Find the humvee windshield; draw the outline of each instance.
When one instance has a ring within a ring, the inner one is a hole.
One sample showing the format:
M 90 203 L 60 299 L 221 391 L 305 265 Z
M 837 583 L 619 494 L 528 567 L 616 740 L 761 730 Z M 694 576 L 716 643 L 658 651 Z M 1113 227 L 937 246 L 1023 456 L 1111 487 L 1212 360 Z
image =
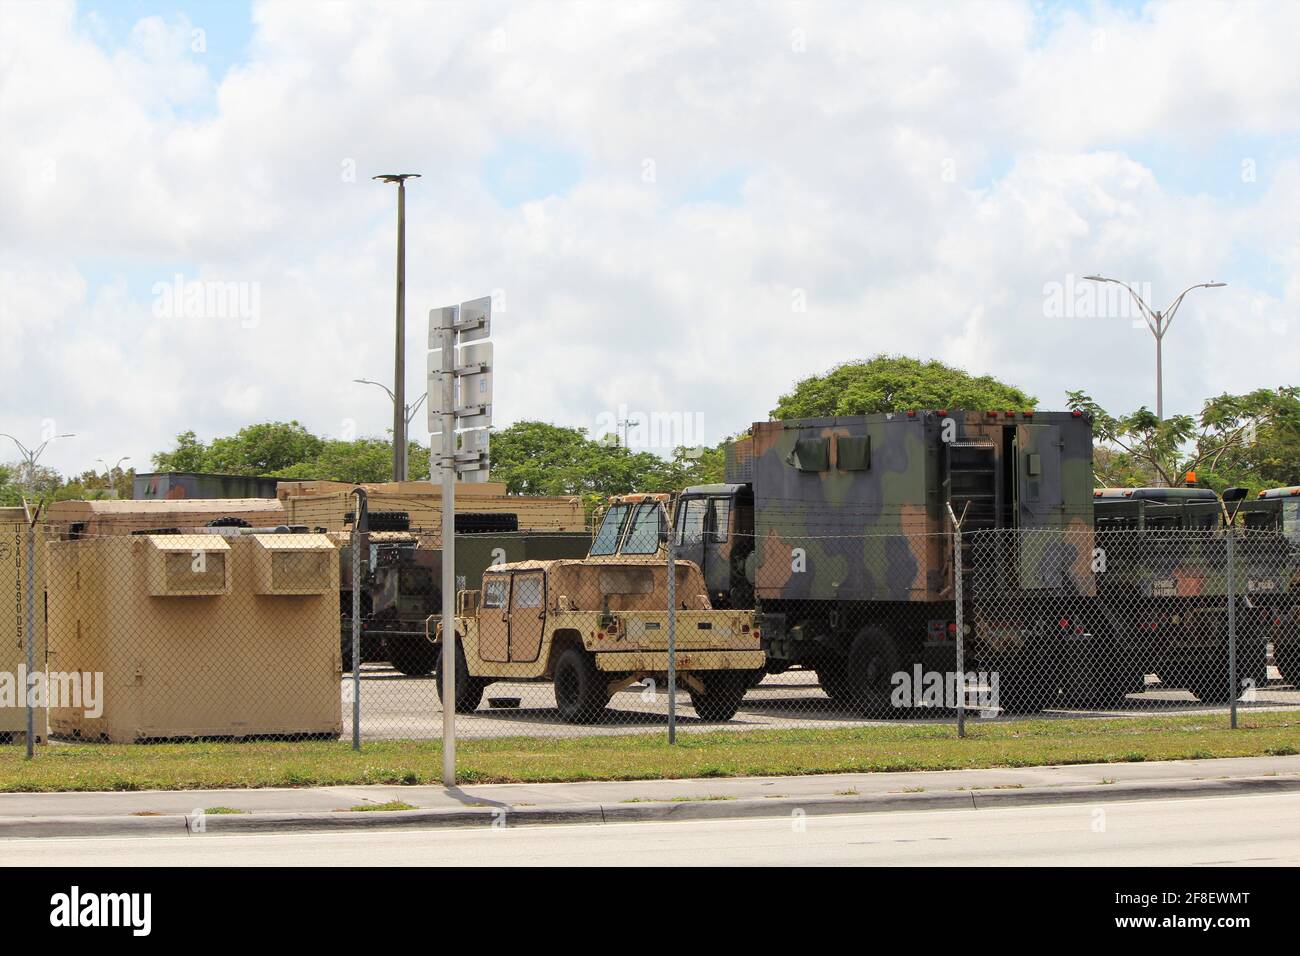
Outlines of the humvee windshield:
M 606 513 L 589 552 L 591 556 L 613 555 L 616 551 L 624 522 L 631 505 L 626 504 L 615 504 L 610 507 Z
M 646 501 L 639 504 L 622 550 L 623 554 L 633 555 L 652 554 L 658 550 L 661 525 L 660 506 L 656 501 Z

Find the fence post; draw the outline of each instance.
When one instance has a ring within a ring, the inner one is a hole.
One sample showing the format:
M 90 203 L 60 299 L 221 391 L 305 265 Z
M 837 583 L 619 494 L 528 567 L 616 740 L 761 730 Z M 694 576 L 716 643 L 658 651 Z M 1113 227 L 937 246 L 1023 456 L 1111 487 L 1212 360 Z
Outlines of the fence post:
M 1237 706 L 1238 688 L 1236 659 L 1235 560 L 1235 532 L 1231 523 L 1226 531 L 1227 589 L 1229 695 L 1230 693 L 1230 725 L 1232 729 L 1238 728 L 1238 710 Z
M 671 745 L 676 743 L 676 621 L 675 606 L 676 602 L 675 587 L 675 547 L 671 527 L 668 533 L 667 550 L 668 652 L 667 683 L 668 719 L 668 743 Z
M 956 515 L 949 501 L 947 508 L 953 527 L 953 577 L 955 612 L 956 640 L 955 648 L 957 677 L 955 686 L 957 715 L 957 727 L 959 739 L 965 736 L 965 712 L 966 708 L 964 646 L 963 568 L 962 549 L 962 525 L 966 512 L 964 507 L 961 519 Z
M 360 711 L 361 701 L 360 671 L 361 663 L 361 613 L 362 549 L 367 549 L 368 509 L 367 493 L 362 489 L 358 488 L 353 491 L 356 496 L 351 546 L 352 556 L 352 619 L 351 626 L 353 710 L 352 717 L 352 747 L 355 752 L 361 750 Z
M 26 673 L 23 687 L 25 707 L 26 747 L 26 758 L 31 759 L 34 755 L 34 711 L 31 692 L 34 667 L 34 642 L 35 555 L 35 540 L 36 536 L 35 519 L 24 502 L 27 520 L 26 560 L 25 579 L 25 608 L 26 626 L 25 639 Z
M 964 630 L 964 606 L 963 585 L 962 532 L 960 526 L 954 528 L 953 538 L 954 560 L 954 596 L 955 602 L 957 693 L 957 725 L 959 738 L 965 736 L 966 697 L 965 693 Z

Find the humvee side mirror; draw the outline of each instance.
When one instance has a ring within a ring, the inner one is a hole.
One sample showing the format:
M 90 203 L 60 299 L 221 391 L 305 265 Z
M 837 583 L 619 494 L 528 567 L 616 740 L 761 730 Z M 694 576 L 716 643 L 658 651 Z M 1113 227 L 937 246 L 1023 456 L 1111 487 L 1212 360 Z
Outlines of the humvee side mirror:
M 1248 489 L 1243 487 L 1230 487 L 1222 493 L 1222 500 L 1226 503 L 1236 502 L 1245 499 L 1248 494 Z

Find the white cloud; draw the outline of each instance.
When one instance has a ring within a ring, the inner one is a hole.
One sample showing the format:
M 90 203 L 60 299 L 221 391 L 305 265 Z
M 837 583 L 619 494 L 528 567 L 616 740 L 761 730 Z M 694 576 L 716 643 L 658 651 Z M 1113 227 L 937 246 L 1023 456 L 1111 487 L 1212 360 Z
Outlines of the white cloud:
M 381 434 L 392 418 L 383 395 L 350 380 L 391 376 L 394 195 L 371 174 L 422 171 L 408 192 L 408 393 L 422 391 L 424 317 L 431 306 L 504 288 L 510 308 L 496 320 L 499 422 L 532 416 L 589 426 L 616 409 L 703 413 L 710 441 L 763 417 L 795 379 L 879 350 L 940 357 L 1021 384 L 1052 406 L 1075 386 L 1120 409 L 1151 402 L 1151 337 L 1123 319 L 1047 319 L 1043 284 L 1098 270 L 1150 283 L 1159 305 L 1191 281 L 1223 277 L 1230 288 L 1190 296 L 1167 343 L 1166 401 L 1186 411 L 1208 393 L 1292 381 L 1300 360 L 1295 317 L 1300 298 L 1300 165 L 1260 157 L 1259 181 L 1230 191 L 1214 180 L 1239 170 L 1203 165 L 1190 194 L 1141 158 L 1152 144 L 1192 154 L 1245 137 L 1254 151 L 1295 140 L 1300 74 L 1284 38 L 1300 33 L 1300 6 L 1150 3 L 1137 15 L 1098 5 L 1089 19 L 1067 11 L 1044 33 L 1028 4 L 922 5 L 257 4 L 249 61 L 216 78 L 187 46 L 191 21 L 173 13 L 139 22 L 122 48 L 106 48 L 69 4 L 5 4 L 0 38 L 0 293 L 1 369 L 12 384 L 3 429 L 34 433 L 51 416 L 80 437 L 50 449 L 50 462 L 71 469 L 101 456 L 132 454 L 138 467 L 185 427 L 210 437 L 256 419 L 297 419 L 330 434 L 354 418 L 361 433 Z M 494 200 L 482 167 L 507 144 L 535 142 L 576 161 L 577 185 L 512 208 Z M 257 287 L 259 320 L 155 317 L 151 288 L 183 277 Z M 739 192 L 686 203 L 693 190 L 730 176 Z

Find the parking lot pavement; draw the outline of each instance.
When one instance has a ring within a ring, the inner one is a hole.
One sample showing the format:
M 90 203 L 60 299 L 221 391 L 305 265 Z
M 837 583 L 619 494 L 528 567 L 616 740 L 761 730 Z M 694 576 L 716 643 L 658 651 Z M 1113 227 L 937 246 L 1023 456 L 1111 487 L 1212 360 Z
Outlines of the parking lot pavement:
M 667 699 L 663 687 L 634 686 L 615 695 L 601 720 L 591 725 L 574 726 L 558 717 L 552 684 L 502 681 L 490 685 L 478 710 L 457 717 L 457 735 L 463 739 L 520 736 L 618 735 L 632 733 L 663 733 L 667 725 Z M 853 710 L 838 706 L 823 693 L 813 672 L 794 669 L 781 674 L 770 675 L 748 693 L 736 717 L 724 724 L 699 720 L 685 692 L 679 691 L 677 703 L 678 730 L 685 733 L 724 729 L 737 732 L 786 728 L 829 728 L 895 723 L 899 721 L 865 720 Z M 441 733 L 442 710 L 433 677 L 410 678 L 382 664 L 369 664 L 362 668 L 362 739 L 437 738 Z M 1160 688 L 1129 696 L 1129 707 L 1101 711 L 1053 710 L 1039 717 L 1140 716 L 1152 713 L 1224 713 L 1226 706 L 1207 707 L 1187 690 Z M 1265 708 L 1300 705 L 1300 690 L 1289 687 L 1255 691 L 1256 700 L 1241 707 Z M 953 711 L 936 707 L 933 712 L 911 710 L 905 719 L 910 722 L 952 722 Z M 349 677 L 342 681 L 344 736 L 351 736 L 352 684 Z

